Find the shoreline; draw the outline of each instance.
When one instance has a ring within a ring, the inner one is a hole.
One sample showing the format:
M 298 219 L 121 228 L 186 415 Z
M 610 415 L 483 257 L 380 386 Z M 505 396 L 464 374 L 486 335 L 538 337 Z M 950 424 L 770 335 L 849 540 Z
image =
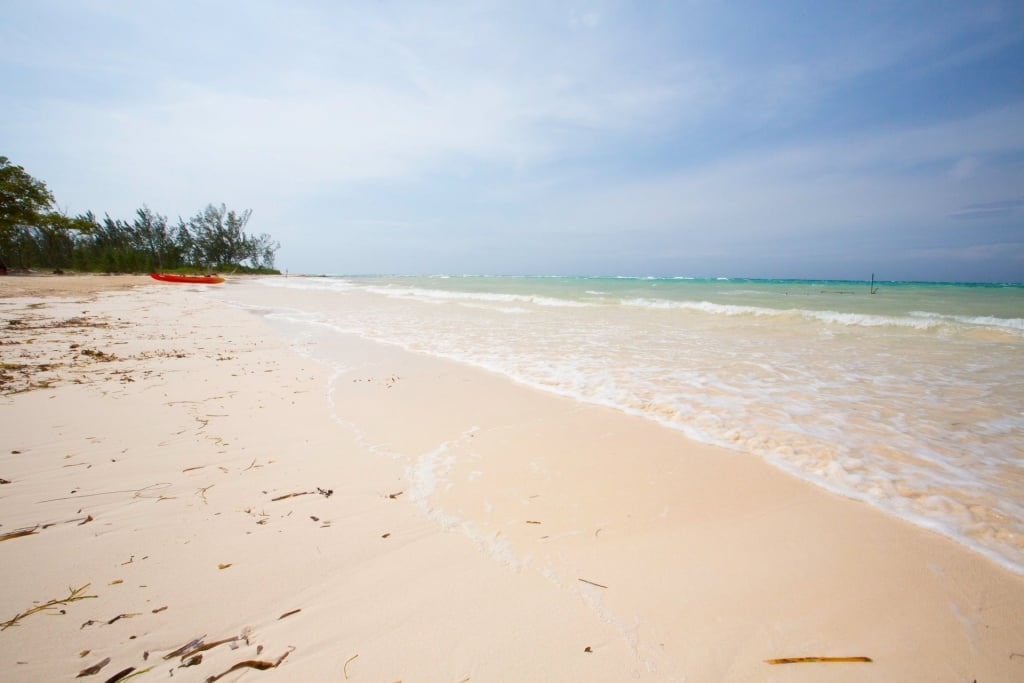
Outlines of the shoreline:
M 96 325 L 68 328 L 37 326 L 32 347 L 2 346 L 58 366 L 53 386 L 2 397 L 8 444 L 0 459 L 0 533 L 51 525 L 0 543 L 5 588 L 0 589 L 0 622 L 86 582 L 98 597 L 65 605 L 67 615 L 30 615 L 0 634 L 0 670 L 13 681 L 66 678 L 109 655 L 108 675 L 130 665 L 166 677 L 165 654 L 197 637 L 239 639 L 205 651 L 203 663 L 173 672 L 201 680 L 249 658 L 281 663 L 253 678 L 383 680 L 812 680 L 1005 680 L 1022 673 L 1024 580 L 953 541 L 811 485 L 747 455 L 703 445 L 637 417 L 542 393 L 472 368 L 356 339 L 311 338 L 351 368 L 344 374 L 294 352 L 264 318 L 162 284 L 106 293 L 94 289 L 13 302 L 0 286 L 0 315 L 47 322 L 85 316 Z M 769 666 L 763 660 L 791 656 L 870 656 L 872 664 Z M 82 356 L 83 347 L 115 357 Z

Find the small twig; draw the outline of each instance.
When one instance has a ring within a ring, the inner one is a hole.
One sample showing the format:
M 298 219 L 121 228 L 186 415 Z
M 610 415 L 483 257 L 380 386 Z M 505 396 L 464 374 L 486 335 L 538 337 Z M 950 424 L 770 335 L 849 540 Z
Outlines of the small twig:
M 293 615 L 297 613 L 301 612 L 301 608 L 299 608 L 287 612 L 278 617 L 278 620 L 281 620 L 285 618 Z
M 306 491 L 302 492 L 295 492 L 272 498 L 272 502 L 274 502 L 286 499 L 314 493 L 313 491 Z
M 204 504 L 208 504 L 208 501 L 206 497 L 206 492 L 216 484 L 211 484 L 211 485 L 197 489 L 197 493 L 203 500 Z
M 871 658 L 862 656 L 846 657 L 815 657 L 810 657 L 781 658 L 764 660 L 769 664 L 812 663 L 850 663 L 854 662 L 869 663 L 873 661 Z
M 107 621 L 107 625 L 110 625 L 121 619 L 130 618 L 140 615 L 142 613 L 122 613 Z
M 343 666 L 343 674 L 346 681 L 349 677 L 347 671 L 347 666 L 360 655 L 356 654 L 347 659 Z
M 609 587 L 608 586 L 591 581 L 586 579 L 580 578 L 577 580 L 597 587 L 606 589 Z

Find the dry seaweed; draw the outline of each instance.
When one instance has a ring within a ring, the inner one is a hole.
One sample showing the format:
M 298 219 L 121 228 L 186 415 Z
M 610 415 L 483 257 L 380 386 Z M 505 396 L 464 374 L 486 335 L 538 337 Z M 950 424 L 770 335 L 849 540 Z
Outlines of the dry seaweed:
M 136 671 L 134 667 L 129 667 L 124 669 L 105 681 L 105 683 L 116 683 L 130 679 L 148 672 L 153 668 L 151 667 Z
M 112 661 L 109 656 L 99 662 L 82 670 L 77 674 L 77 678 L 85 677 L 97 674 L 103 668 Z
M 129 667 L 120 671 L 110 678 L 104 683 L 116 683 L 124 679 L 134 671 L 135 671 L 135 667 Z
M 236 642 L 244 638 L 241 636 L 234 636 L 203 644 L 202 642 L 196 643 L 194 647 L 188 648 L 180 653 L 182 661 L 189 656 L 209 650 L 220 645 Z
M 274 662 L 259 660 L 246 660 L 235 664 L 225 671 L 219 674 L 207 678 L 205 683 L 213 683 L 223 677 L 235 671 L 245 668 L 251 668 L 259 670 L 266 670 L 278 667 L 284 660 L 295 648 L 290 646 L 289 649 Z
M 163 656 L 163 660 L 169 660 L 197 646 L 202 644 L 203 640 L 206 636 L 204 635 L 196 638 L 173 651 Z
M 181 668 L 186 668 L 200 664 L 203 660 L 203 654 L 197 654 L 184 661 L 185 662 L 178 667 Z
M 135 498 L 144 498 L 142 497 L 154 498 L 151 496 L 143 496 L 142 493 L 151 489 L 159 487 L 161 489 L 172 486 L 170 482 L 159 482 L 139 489 L 133 489 L 109 491 L 78 495 L 74 495 L 38 501 L 38 503 L 46 503 L 67 500 L 91 497 L 110 495 L 122 493 L 133 493 Z
M 61 605 L 68 604 L 75 601 L 98 597 L 95 595 L 84 595 L 85 590 L 92 584 L 86 584 L 76 589 L 69 588 L 69 596 L 62 599 L 52 599 L 42 604 L 37 605 L 23 612 L 16 615 L 9 620 L 0 624 L 0 631 L 4 631 L 26 617 L 39 612 L 51 610 L 56 608 Z
M 764 660 L 769 664 L 812 663 L 843 663 L 860 662 L 869 663 L 873 661 L 871 658 L 862 656 L 844 657 L 818 657 L 812 656 L 806 657 L 780 658 Z
M 38 533 L 39 525 L 33 527 L 10 532 L 0 535 L 0 542 L 31 535 L 34 535 Z
M 282 614 L 282 615 L 278 617 L 278 620 L 281 620 L 285 618 L 293 615 L 297 613 L 301 612 L 301 608 L 297 608 L 297 609 L 292 610 Z
M 64 522 L 51 522 L 42 524 L 40 528 L 44 530 L 59 524 L 68 524 L 77 522 L 79 526 L 80 526 L 95 520 L 88 514 L 85 518 L 78 518 L 62 521 Z

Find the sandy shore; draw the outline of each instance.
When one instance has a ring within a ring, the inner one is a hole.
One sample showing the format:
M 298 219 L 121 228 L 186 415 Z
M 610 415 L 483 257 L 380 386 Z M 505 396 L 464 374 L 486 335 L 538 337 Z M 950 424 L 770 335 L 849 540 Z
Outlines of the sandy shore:
M 74 274 L 56 275 L 34 273 L 13 275 L 0 277 L 0 298 L 21 297 L 70 296 L 90 295 L 102 292 L 128 289 L 138 286 L 155 282 L 147 275 L 120 275 Z
M 643 420 L 540 393 L 469 368 L 353 339 L 342 342 L 352 370 L 341 375 L 293 351 L 262 316 L 211 302 L 199 287 L 156 284 L 144 277 L 0 277 L 0 416 L 0 680 L 68 680 L 93 666 L 85 680 L 105 681 L 131 667 L 139 680 L 229 681 L 1013 681 L 1024 677 L 1024 580 L 946 539 L 800 482 L 744 454 L 704 446 Z M 869 657 L 873 662 L 768 664 L 769 658 Z

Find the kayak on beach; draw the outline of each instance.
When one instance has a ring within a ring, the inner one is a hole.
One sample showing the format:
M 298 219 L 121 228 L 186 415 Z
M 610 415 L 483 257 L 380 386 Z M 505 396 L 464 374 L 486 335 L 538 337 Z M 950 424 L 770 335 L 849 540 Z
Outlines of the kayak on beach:
M 184 275 L 161 273 L 154 272 L 150 274 L 153 279 L 166 282 L 201 284 L 219 284 L 224 282 L 224 278 L 216 275 L 209 275 L 205 276 L 199 275 Z

